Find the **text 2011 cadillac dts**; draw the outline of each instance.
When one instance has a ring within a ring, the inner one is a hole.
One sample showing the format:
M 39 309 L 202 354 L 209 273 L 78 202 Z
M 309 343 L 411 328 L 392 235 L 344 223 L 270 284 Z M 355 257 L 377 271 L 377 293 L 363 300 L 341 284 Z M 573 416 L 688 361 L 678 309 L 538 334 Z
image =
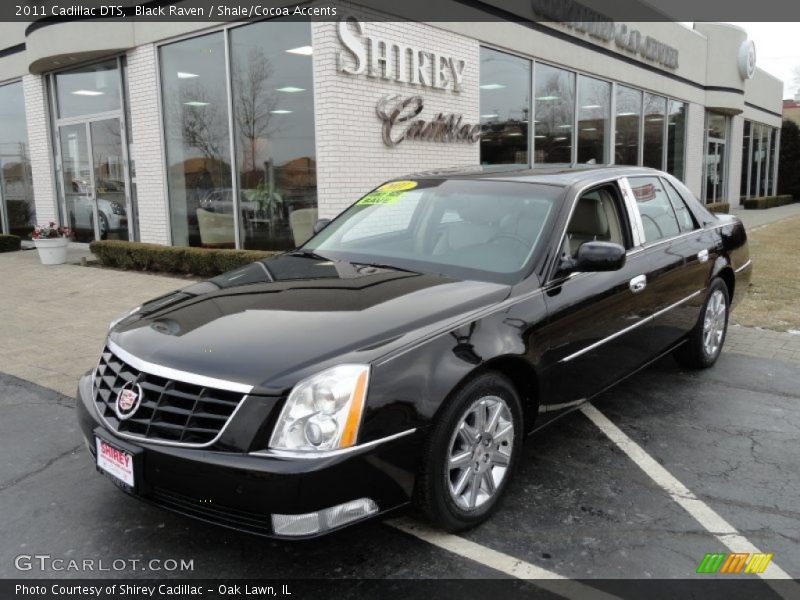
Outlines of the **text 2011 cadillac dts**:
M 647 168 L 605 168 L 500 172 L 440 172 L 389 182 L 359 200 L 298 249 L 245 267 L 145 303 L 112 325 L 97 368 L 79 381 L 78 418 L 99 470 L 128 492 L 166 508 L 224 526 L 276 537 L 310 537 L 415 502 L 437 526 L 453 531 L 479 524 L 497 506 L 520 454 L 523 437 L 670 351 L 684 365 L 697 368 L 713 366 L 724 342 L 729 311 L 745 292 L 752 271 L 744 228 L 736 217 L 710 214 L 674 177 Z

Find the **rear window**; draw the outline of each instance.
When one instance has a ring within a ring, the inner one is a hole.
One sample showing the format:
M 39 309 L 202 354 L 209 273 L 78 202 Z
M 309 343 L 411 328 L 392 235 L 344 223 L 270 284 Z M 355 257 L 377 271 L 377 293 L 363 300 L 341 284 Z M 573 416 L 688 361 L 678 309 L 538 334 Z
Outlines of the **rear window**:
M 638 206 L 642 221 L 646 243 L 650 243 L 676 236 L 680 233 L 680 227 L 671 202 L 661 179 L 657 177 L 630 177 L 629 182 Z

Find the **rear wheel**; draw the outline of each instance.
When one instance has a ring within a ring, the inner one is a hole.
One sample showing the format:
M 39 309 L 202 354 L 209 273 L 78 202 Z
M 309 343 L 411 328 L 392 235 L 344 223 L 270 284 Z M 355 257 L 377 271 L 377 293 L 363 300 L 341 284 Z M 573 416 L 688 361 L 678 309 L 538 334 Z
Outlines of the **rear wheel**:
M 701 313 L 701 317 L 689 335 L 686 343 L 677 349 L 674 354 L 675 358 L 682 366 L 698 369 L 712 367 L 720 355 L 727 331 L 729 307 L 729 296 L 726 284 L 720 278 L 714 278 L 709 287 L 709 291 Z
M 433 524 L 448 531 L 457 531 L 473 527 L 486 519 L 497 506 L 505 490 L 518 457 L 522 441 L 522 412 L 519 397 L 513 385 L 502 374 L 486 373 L 475 378 L 459 390 L 440 416 L 427 445 L 422 471 L 417 483 L 416 502 Z

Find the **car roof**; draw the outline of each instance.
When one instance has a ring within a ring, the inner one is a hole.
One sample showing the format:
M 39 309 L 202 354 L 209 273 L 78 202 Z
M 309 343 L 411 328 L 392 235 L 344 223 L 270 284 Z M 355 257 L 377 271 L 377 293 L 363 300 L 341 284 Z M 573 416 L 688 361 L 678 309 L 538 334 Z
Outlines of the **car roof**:
M 611 166 L 580 165 L 572 167 L 563 166 L 557 167 L 538 167 L 532 168 L 513 166 L 508 167 L 488 166 L 461 167 L 433 170 L 407 175 L 408 179 L 476 179 L 496 181 L 509 181 L 544 184 L 567 187 L 578 183 L 590 183 L 594 181 L 602 181 L 618 177 L 638 175 L 646 175 L 655 176 L 665 174 L 660 171 L 651 168 L 627 166 Z

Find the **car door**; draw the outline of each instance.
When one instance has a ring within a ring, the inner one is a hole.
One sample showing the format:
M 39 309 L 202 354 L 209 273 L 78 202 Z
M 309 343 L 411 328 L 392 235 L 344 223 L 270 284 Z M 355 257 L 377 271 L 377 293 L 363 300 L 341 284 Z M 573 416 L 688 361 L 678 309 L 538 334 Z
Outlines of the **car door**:
M 653 297 L 641 282 L 649 276 L 648 263 L 635 253 L 641 236 L 617 181 L 577 193 L 561 244 L 565 252 L 574 253 L 580 243 L 594 239 L 619 243 L 628 249 L 630 257 L 618 271 L 564 274 L 554 269 L 544 287 L 544 297 L 548 313 L 547 323 L 539 332 L 539 344 L 546 349 L 540 358 L 544 380 L 546 405 L 542 409 L 545 418 L 551 417 L 580 403 L 644 364 L 651 358 L 652 349 L 643 326 L 653 312 Z M 597 211 L 595 217 L 588 205 L 593 203 Z
M 651 352 L 655 356 L 671 347 L 694 325 L 702 299 L 705 275 L 710 264 L 710 252 L 703 240 L 703 236 L 685 205 L 677 205 L 672 194 L 678 194 L 664 177 L 648 176 L 630 176 L 623 183 L 623 189 L 632 196 L 635 202 L 631 203 L 641 220 L 643 233 L 643 245 L 629 257 L 637 260 L 648 273 L 645 283 L 652 299 L 653 319 L 644 329 L 648 337 Z

